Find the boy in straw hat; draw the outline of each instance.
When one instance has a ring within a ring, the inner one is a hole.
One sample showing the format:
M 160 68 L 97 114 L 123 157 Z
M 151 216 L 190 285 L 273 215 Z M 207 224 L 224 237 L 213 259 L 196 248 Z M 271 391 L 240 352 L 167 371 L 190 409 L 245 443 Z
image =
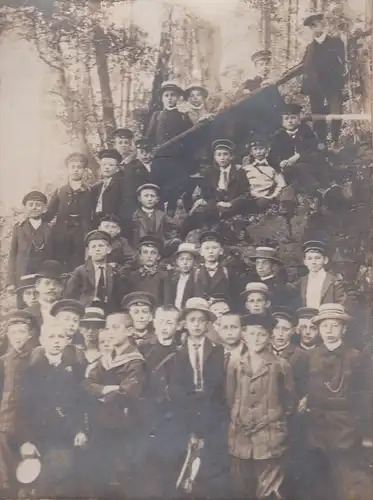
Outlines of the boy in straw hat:
M 265 315 L 268 313 L 271 306 L 271 296 L 268 287 L 265 283 L 257 282 L 250 282 L 245 286 L 245 290 L 241 293 L 244 303 L 244 309 L 250 314 L 255 315 L 253 314 Z
M 255 492 L 253 496 L 259 499 L 269 498 L 274 499 L 281 499 L 284 479 L 284 459 L 288 446 L 288 435 L 287 420 L 294 407 L 294 393 L 292 373 L 287 361 L 274 355 L 271 349 L 271 338 L 274 321 L 271 316 L 247 315 L 242 318 L 242 337 L 247 348 L 237 369 L 235 396 L 231 414 L 228 438 L 229 453 L 231 457 L 232 484 L 237 498 L 247 498 L 248 492 Z
M 341 304 L 327 303 L 320 306 L 319 313 L 312 320 L 318 328 L 323 343 L 309 351 L 309 373 L 306 402 L 302 409 L 307 411 L 307 443 L 310 454 L 309 480 L 312 485 L 316 482 L 321 487 L 320 498 L 338 498 L 338 500 L 346 500 L 355 496 L 360 499 L 370 498 L 372 485 L 363 470 L 359 470 L 359 458 L 361 458 L 362 430 L 361 424 L 372 411 L 366 408 L 367 397 L 361 353 L 345 344 L 344 335 L 351 318 Z M 310 466 L 320 467 L 320 461 L 326 462 L 329 491 L 321 482 L 319 472 Z M 312 498 L 319 498 L 313 489 Z
M 19 286 L 14 291 L 17 297 L 17 305 L 19 309 L 27 308 L 33 306 L 37 301 L 37 295 L 35 287 L 37 276 L 36 274 L 27 275 L 21 276 L 19 282 Z
M 182 491 L 203 497 L 226 498 L 226 466 L 225 462 L 226 452 L 226 434 L 227 410 L 224 396 L 225 382 L 223 348 L 212 343 L 206 336 L 210 322 L 214 321 L 215 317 L 210 311 L 208 302 L 201 298 L 193 297 L 187 301 L 181 313 L 180 320 L 184 325 L 187 336 L 186 342 L 176 353 L 171 363 L 170 374 L 169 394 L 180 428 L 180 442 L 179 458 L 183 458 L 183 451 L 188 443 L 198 442 L 202 447 L 200 469 L 196 478 L 183 478 L 180 485 Z
M 198 251 L 195 245 L 188 243 L 181 243 L 174 255 L 175 261 L 175 268 L 167 273 L 167 276 L 165 282 L 165 295 L 164 300 L 165 304 L 174 304 L 180 311 L 187 300 L 195 295 L 194 269 L 198 255 Z
M 6 315 L 6 334 L 8 345 L 7 353 L 0 358 L 0 378 L 1 382 L 0 403 L 0 492 L 2 498 L 16 498 L 14 470 L 13 466 L 19 457 L 15 451 L 24 430 L 24 415 L 20 406 L 24 374 L 29 363 L 31 352 L 30 340 L 38 328 L 36 318 L 29 312 L 18 310 Z

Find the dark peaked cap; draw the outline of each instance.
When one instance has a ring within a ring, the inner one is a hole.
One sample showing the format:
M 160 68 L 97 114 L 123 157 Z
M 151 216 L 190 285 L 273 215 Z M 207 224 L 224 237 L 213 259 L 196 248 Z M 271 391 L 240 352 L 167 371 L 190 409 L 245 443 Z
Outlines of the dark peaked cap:
M 98 157 L 100 160 L 105 158 L 109 158 L 116 159 L 118 163 L 121 163 L 122 159 L 123 159 L 119 152 L 115 149 L 104 149 L 99 152 Z
M 28 201 L 38 201 L 44 203 L 42 204 L 47 204 L 47 198 L 44 193 L 43 193 L 39 191 L 36 190 L 28 192 L 23 198 L 22 203 L 24 206 L 27 202 Z

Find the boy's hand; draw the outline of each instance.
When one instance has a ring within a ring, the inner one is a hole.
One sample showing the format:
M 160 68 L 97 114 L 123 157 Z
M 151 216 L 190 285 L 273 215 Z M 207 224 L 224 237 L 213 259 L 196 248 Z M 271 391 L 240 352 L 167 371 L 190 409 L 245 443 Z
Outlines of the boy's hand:
M 280 163 L 280 167 L 281 169 L 285 169 L 288 165 L 288 160 L 282 160 Z
M 298 413 L 302 414 L 306 412 L 307 410 L 307 396 L 305 396 L 299 401 L 298 408 Z
M 22 457 L 23 458 L 35 456 L 40 456 L 38 450 L 35 445 L 29 442 L 25 442 L 21 447 L 20 449 L 20 453 Z
M 104 396 L 113 392 L 115 392 L 119 391 L 120 386 L 118 385 L 109 385 L 104 387 L 102 391 L 102 395 Z
M 223 208 L 228 208 L 232 207 L 232 204 L 229 202 L 225 202 L 221 201 L 223 202 L 219 202 L 218 201 L 217 206 Z
M 87 442 L 87 436 L 83 433 L 81 432 L 77 434 L 74 439 L 74 446 L 77 447 L 83 447 Z
M 297 153 L 295 154 L 291 157 L 288 159 L 288 166 L 294 166 L 298 161 L 300 159 L 300 155 Z

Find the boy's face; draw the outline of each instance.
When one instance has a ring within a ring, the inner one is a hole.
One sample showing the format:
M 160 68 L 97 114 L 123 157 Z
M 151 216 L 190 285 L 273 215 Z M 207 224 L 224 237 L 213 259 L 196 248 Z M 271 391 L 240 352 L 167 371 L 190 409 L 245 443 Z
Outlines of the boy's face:
M 218 332 L 223 342 L 228 345 L 234 345 L 238 343 L 241 337 L 241 323 L 239 315 L 233 314 L 225 314 L 219 318 L 218 325 Z
M 30 326 L 24 323 L 15 323 L 8 326 L 7 331 L 7 336 L 9 343 L 13 349 L 19 352 L 22 350 L 28 340 L 31 336 Z
M 275 268 L 274 263 L 272 260 L 264 258 L 257 258 L 255 262 L 256 271 L 260 278 L 265 278 L 274 274 L 274 270 Z
M 300 318 L 297 327 L 297 331 L 300 337 L 302 343 L 307 346 L 313 346 L 317 341 L 318 333 L 318 329 L 316 325 L 312 323 L 311 318 Z
M 45 211 L 45 205 L 43 202 L 35 200 L 28 200 L 25 204 L 25 210 L 29 218 L 36 218 L 34 219 L 40 218 Z
M 79 315 L 72 311 L 60 311 L 55 318 L 59 325 L 63 328 L 69 339 L 79 330 L 80 319 Z
M 218 302 L 216 302 L 210 305 L 210 311 L 218 318 L 222 317 L 221 316 L 229 311 L 229 306 L 226 302 L 222 301 Z
M 200 248 L 200 253 L 203 259 L 207 262 L 217 262 L 219 258 L 223 253 L 222 247 L 220 243 L 216 241 L 207 241 L 203 242 Z
M 174 337 L 177 329 L 179 312 L 173 310 L 167 311 L 159 307 L 155 313 L 154 322 L 155 333 L 160 343 L 172 340 Z
M 307 251 L 304 257 L 304 264 L 310 272 L 314 273 L 318 272 L 326 266 L 328 262 L 328 258 L 323 255 L 319 252 L 313 251 Z
M 106 240 L 91 240 L 88 244 L 88 254 L 91 258 L 93 262 L 103 262 L 108 254 L 109 254 L 111 250 L 111 246 L 109 244 Z
M 300 115 L 294 114 L 290 115 L 283 115 L 282 118 L 282 123 L 283 127 L 287 130 L 294 130 L 299 126 L 301 121 L 300 119 Z
M 67 166 L 68 176 L 70 180 L 74 181 L 78 181 L 82 180 L 85 167 L 85 163 L 79 160 L 70 160 Z
M 142 245 L 140 248 L 140 258 L 141 264 L 148 267 L 152 267 L 155 266 L 160 258 L 159 251 L 156 247 Z
M 107 221 L 104 221 L 100 222 L 99 227 L 98 229 L 103 231 L 109 234 L 111 238 L 114 238 L 120 234 L 121 229 L 119 225 L 115 222 Z
M 267 153 L 267 150 L 265 146 L 257 145 L 253 145 L 251 148 L 251 152 L 254 159 L 258 160 L 262 160 L 266 157 Z
M 143 304 L 145 305 L 131 305 L 129 309 L 129 313 L 132 321 L 133 327 L 138 331 L 142 331 L 146 330 L 149 326 L 153 319 L 152 312 L 150 306 Z
M 52 303 L 60 299 L 62 292 L 63 288 L 62 284 L 59 280 L 47 278 L 41 278 L 37 280 L 35 288 L 38 294 L 39 299 L 43 301 L 43 302 Z
M 27 288 L 22 291 L 22 299 L 26 306 L 29 307 L 37 301 L 37 295 L 36 288 L 34 287 L 29 287 L 31 288 Z
M 338 342 L 343 339 L 344 334 L 346 330 L 346 327 L 342 321 L 334 319 L 324 319 L 319 324 L 319 329 L 320 335 L 324 343 L 329 344 L 333 344 Z
M 185 319 L 185 325 L 187 330 L 190 337 L 195 338 L 202 338 L 206 334 L 208 326 L 208 319 L 206 314 L 202 311 L 194 310 L 196 311 L 191 311 L 186 314 Z
M 176 263 L 177 269 L 182 273 L 188 274 L 193 268 L 195 261 L 194 257 L 189 253 L 185 252 L 179 253 L 176 259 Z
M 102 177 L 105 178 L 109 178 L 113 176 L 116 173 L 118 169 L 118 163 L 116 159 L 112 158 L 104 158 L 100 160 L 100 172 Z
M 178 96 L 176 92 L 172 90 L 167 90 L 162 94 L 162 98 L 163 106 L 166 108 L 172 108 L 176 106 L 178 101 Z
M 149 150 L 142 148 L 137 148 L 137 156 L 140 161 L 146 164 L 148 164 L 151 162 L 152 158 L 152 152 Z
M 94 323 L 85 322 L 85 323 L 80 325 L 80 331 L 83 336 L 85 345 L 87 347 L 92 345 L 97 346 L 98 340 L 99 330 L 100 332 L 101 328 L 98 328 Z
M 294 332 L 294 329 L 291 324 L 287 319 L 283 318 L 276 319 L 276 324 L 273 330 L 272 340 L 274 347 L 280 349 L 284 347 L 289 343 Z
M 114 142 L 114 146 L 117 151 L 123 156 L 127 155 L 131 152 L 132 148 L 132 139 L 127 138 L 123 137 L 120 137 L 116 136 Z
M 40 343 L 44 348 L 47 354 L 53 355 L 57 355 L 61 353 L 68 344 L 69 340 L 67 335 L 62 327 L 58 325 L 53 325 L 44 331 L 43 332 L 40 337 Z
M 124 344 L 129 341 L 128 336 L 128 327 L 129 329 L 128 315 L 125 313 L 117 313 L 109 315 L 106 319 L 106 334 L 111 340 L 112 345 L 116 347 Z
M 200 90 L 196 89 L 192 90 L 191 89 L 189 96 L 188 101 L 192 106 L 197 107 L 201 106 L 203 104 L 204 100 L 203 94 Z
M 115 336 L 112 333 L 105 329 L 101 329 L 99 333 L 98 338 L 98 348 L 101 354 L 111 354 L 115 346 L 114 344 L 114 340 Z
M 265 295 L 259 292 L 252 292 L 247 296 L 245 304 L 245 308 L 249 311 L 250 314 L 265 314 L 270 306 L 270 302 Z
M 250 352 L 258 353 L 266 349 L 269 344 L 270 337 L 270 333 L 262 326 L 258 325 L 250 325 L 242 328 L 242 337 Z
M 312 36 L 316 38 L 321 36 L 323 34 L 324 30 L 324 22 L 321 20 L 317 21 L 313 21 L 309 26 L 310 29 L 312 33 Z
M 271 63 L 270 59 L 262 58 L 264 59 L 258 59 L 255 63 L 255 67 L 258 75 L 262 77 L 267 77 L 268 74 L 270 70 Z
M 155 208 L 159 201 L 159 197 L 157 192 L 153 189 L 144 189 L 139 193 L 138 200 L 139 198 L 139 203 L 144 207 L 148 209 L 152 209 Z
M 220 148 L 218 147 L 214 152 L 214 160 L 219 167 L 224 168 L 228 167 L 231 163 L 233 157 L 231 151 L 225 148 Z

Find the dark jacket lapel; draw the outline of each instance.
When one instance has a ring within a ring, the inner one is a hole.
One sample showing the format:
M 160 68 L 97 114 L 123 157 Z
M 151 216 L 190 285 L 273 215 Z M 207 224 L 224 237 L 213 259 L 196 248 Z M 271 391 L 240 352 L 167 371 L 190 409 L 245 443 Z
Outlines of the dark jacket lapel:
M 333 282 L 333 277 L 330 273 L 326 273 L 326 276 L 322 286 L 321 295 L 321 299 L 323 299 L 328 291 Z
M 95 285 L 95 273 L 93 264 L 91 260 L 88 260 L 85 265 L 85 275 L 88 281 L 93 287 L 94 289 Z

